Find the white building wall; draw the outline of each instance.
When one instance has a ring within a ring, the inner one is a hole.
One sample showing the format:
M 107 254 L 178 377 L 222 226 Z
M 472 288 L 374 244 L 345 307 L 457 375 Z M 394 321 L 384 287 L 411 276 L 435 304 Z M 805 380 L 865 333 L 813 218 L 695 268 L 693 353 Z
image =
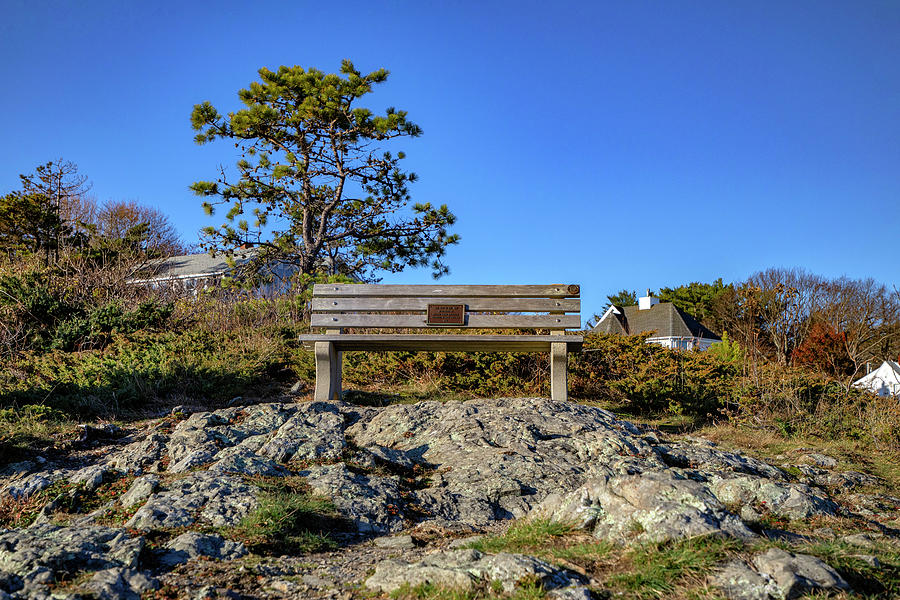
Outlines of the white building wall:
M 891 396 L 900 396 L 900 367 L 892 361 L 886 361 L 879 368 L 853 383 L 854 387 L 865 389 L 882 397 Z
M 704 338 L 680 336 L 667 336 L 665 337 L 652 337 L 647 339 L 647 343 L 655 343 L 671 349 L 704 351 L 708 349 L 712 344 L 721 341 L 712 339 Z

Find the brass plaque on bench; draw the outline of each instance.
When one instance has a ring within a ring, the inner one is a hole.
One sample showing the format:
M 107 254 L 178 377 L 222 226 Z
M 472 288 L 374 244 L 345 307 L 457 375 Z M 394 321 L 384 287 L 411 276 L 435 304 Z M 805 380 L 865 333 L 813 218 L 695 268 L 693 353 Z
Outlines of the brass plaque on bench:
M 465 304 L 427 304 L 427 314 L 426 325 L 449 326 L 465 326 Z

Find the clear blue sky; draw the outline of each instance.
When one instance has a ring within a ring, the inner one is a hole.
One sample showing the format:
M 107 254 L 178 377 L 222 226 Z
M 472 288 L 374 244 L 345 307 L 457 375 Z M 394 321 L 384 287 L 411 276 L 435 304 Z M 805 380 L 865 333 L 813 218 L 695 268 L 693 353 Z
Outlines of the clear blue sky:
M 2 145 L 0 149 L 0 194 L 19 187 L 17 175 L 58 156 L 75 162 L 92 181 L 97 199 L 136 200 L 167 212 L 188 242 L 195 240 L 198 228 L 210 222 L 187 187 L 237 158 L 225 146 L 195 146 L 189 120 L 192 105 L 208 99 L 223 112 L 238 108 L 237 90 L 250 84 L 261 66 L 298 65 L 334 72 L 346 57 L 363 70 L 389 68 L 392 77 L 370 97 L 373 109 L 396 104 L 424 129 L 423 137 L 393 146 L 408 152 L 407 167 L 421 175 L 413 190 L 414 200 L 448 204 L 457 215 L 461 242 L 446 255 L 452 271 L 445 283 L 581 283 L 585 318 L 601 308 L 607 293 L 722 278 L 733 282 L 770 266 L 801 266 L 827 276 L 873 277 L 892 286 L 900 283 L 900 1 L 783 1 L 455 2 L 157 2 L 4 0 L 0 39 Z M 430 282 L 429 272 L 419 270 L 385 277 L 387 283 Z

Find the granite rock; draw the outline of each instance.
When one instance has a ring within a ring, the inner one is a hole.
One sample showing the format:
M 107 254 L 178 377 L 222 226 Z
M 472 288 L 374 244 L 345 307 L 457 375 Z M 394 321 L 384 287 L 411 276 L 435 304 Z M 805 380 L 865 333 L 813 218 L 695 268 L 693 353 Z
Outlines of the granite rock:
M 632 475 L 611 475 L 592 479 L 573 492 L 565 494 L 552 494 L 530 514 L 530 518 L 543 518 L 573 524 L 592 533 L 596 537 L 620 543 L 655 542 L 706 535 L 720 535 L 744 539 L 754 538 L 755 534 L 736 516 L 728 511 L 704 484 L 680 477 L 672 472 L 655 470 Z
M 414 587 L 425 583 L 462 590 L 471 590 L 480 582 L 497 582 L 506 593 L 512 593 L 522 580 L 534 580 L 540 582 L 548 597 L 562 599 L 591 598 L 584 579 L 580 576 L 554 567 L 536 558 L 519 554 L 501 553 L 493 555 L 487 555 L 471 548 L 434 553 L 415 563 L 395 560 L 384 561 L 377 566 L 374 574 L 365 581 L 366 586 L 373 590 L 388 593 L 396 591 L 405 585 Z
M 830 592 L 849 591 L 850 587 L 836 571 L 818 558 L 809 555 L 792 553 L 779 548 L 772 548 L 755 556 L 748 562 L 738 560 L 729 562 L 710 578 L 712 585 L 721 589 L 725 596 L 731 600 L 785 600 L 795 598 L 809 592 Z
M 233 560 L 247 554 L 247 550 L 242 543 L 227 540 L 217 535 L 206 535 L 193 532 L 186 532 L 173 539 L 165 545 L 165 549 L 160 555 L 158 559 L 161 564 L 172 567 L 201 556 L 220 560 Z

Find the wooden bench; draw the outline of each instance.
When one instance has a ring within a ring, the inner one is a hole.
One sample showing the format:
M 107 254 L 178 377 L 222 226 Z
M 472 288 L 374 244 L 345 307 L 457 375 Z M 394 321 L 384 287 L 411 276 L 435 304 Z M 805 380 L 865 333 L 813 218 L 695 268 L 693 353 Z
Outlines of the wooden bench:
M 550 352 L 551 398 L 561 400 L 567 399 L 567 352 L 582 350 L 583 336 L 565 334 L 567 329 L 581 330 L 579 285 L 446 285 L 315 284 L 313 291 L 311 318 L 311 330 L 324 329 L 324 333 L 301 335 L 300 340 L 306 348 L 314 351 L 316 363 L 315 400 L 335 400 L 340 398 L 342 352 L 357 350 Z M 470 332 L 470 330 L 539 329 L 550 330 L 550 335 L 526 334 L 487 334 Z M 431 333 L 344 333 L 344 328 L 388 330 L 429 329 Z

